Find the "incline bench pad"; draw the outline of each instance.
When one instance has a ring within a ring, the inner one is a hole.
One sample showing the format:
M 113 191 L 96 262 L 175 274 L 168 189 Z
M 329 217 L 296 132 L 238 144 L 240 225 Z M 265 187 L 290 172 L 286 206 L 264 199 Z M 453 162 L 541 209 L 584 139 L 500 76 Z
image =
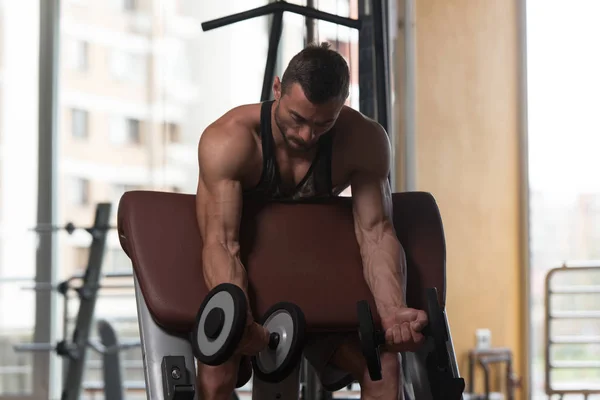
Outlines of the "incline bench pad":
M 354 330 L 357 326 L 356 301 L 367 299 L 370 303 L 377 323 L 379 322 L 372 296 L 364 280 L 359 250 L 354 231 L 351 198 L 336 198 L 326 202 L 309 204 L 263 203 L 245 201 L 240 232 L 241 257 L 248 274 L 251 304 L 255 317 L 259 318 L 271 306 L 280 301 L 290 301 L 300 306 L 305 314 L 309 332 Z M 157 324 L 170 331 L 186 333 L 191 330 L 199 306 L 207 292 L 202 272 L 201 255 L 202 243 L 197 224 L 194 195 L 149 191 L 130 191 L 121 198 L 118 211 L 118 226 L 121 246 L 132 261 L 134 271 L 148 307 Z M 399 239 L 405 249 L 408 267 L 407 302 L 412 307 L 425 309 L 424 287 L 437 287 L 442 308 L 445 302 L 445 243 L 439 210 L 432 195 L 422 192 L 393 193 L 394 225 Z

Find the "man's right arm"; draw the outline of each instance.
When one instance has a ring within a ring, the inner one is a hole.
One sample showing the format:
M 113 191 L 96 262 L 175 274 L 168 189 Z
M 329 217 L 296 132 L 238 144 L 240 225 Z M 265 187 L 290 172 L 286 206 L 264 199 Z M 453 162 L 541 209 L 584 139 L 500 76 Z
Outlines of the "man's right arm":
M 202 262 L 205 282 L 209 290 L 222 283 L 234 283 L 247 293 L 247 275 L 240 259 L 239 229 L 242 207 L 242 173 L 251 159 L 254 144 L 251 137 L 243 129 L 228 122 L 227 126 L 214 126 L 207 129 L 201 137 L 198 148 L 199 174 L 198 188 L 196 200 L 198 222 L 203 242 Z

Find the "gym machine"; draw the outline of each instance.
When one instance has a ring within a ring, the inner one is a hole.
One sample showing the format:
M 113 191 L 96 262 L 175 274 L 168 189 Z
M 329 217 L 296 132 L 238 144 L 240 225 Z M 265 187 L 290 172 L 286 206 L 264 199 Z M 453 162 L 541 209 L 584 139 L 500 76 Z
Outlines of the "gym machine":
M 199 400 L 195 385 L 196 359 L 210 365 L 218 365 L 228 359 L 242 332 L 246 310 L 250 307 L 256 320 L 271 332 L 269 346 L 257 355 L 241 363 L 236 387 L 242 387 L 252 378 L 253 399 L 299 399 L 301 394 L 301 351 L 305 333 L 332 332 L 358 332 L 372 379 L 380 379 L 379 348 L 381 344 L 380 320 L 377 314 L 370 314 L 375 303 L 363 278 L 359 252 L 353 230 L 351 199 L 336 198 L 319 203 L 303 204 L 264 203 L 250 200 L 244 204 L 240 232 L 241 255 L 248 272 L 250 304 L 236 286 L 225 284 L 207 291 L 201 268 L 201 239 L 193 218 L 196 203 L 194 195 L 147 191 L 131 191 L 121 198 L 118 215 L 119 239 L 124 251 L 132 261 L 148 396 L 149 400 Z M 426 311 L 429 317 L 426 343 L 417 353 L 406 353 L 405 372 L 412 388 L 407 398 L 421 400 L 457 400 L 463 398 L 464 381 L 459 375 L 445 309 L 445 242 L 438 208 L 432 196 L 426 192 L 393 193 L 394 224 L 398 237 L 405 249 L 408 270 L 407 305 Z
M 19 344 L 14 346 L 14 350 L 18 352 L 45 351 L 54 351 L 66 361 L 66 365 L 61 400 L 79 400 L 88 347 L 107 357 L 124 349 L 141 346 L 139 341 L 106 347 L 105 345 L 90 340 L 90 334 L 98 292 L 101 287 L 100 282 L 101 277 L 128 277 L 132 274 L 116 274 L 102 275 L 101 271 L 104 257 L 108 230 L 116 228 L 109 225 L 112 203 L 99 203 L 96 208 L 94 223 L 90 228 L 78 228 L 73 223 L 69 223 L 64 226 L 42 225 L 36 227 L 32 230 L 39 233 L 49 233 L 64 230 L 71 235 L 76 229 L 85 229 L 92 237 L 87 267 L 83 276 L 73 276 L 55 285 L 47 282 L 37 282 L 30 288 L 34 290 L 55 290 L 63 296 L 63 338 L 57 343 L 41 343 Z M 71 290 L 76 292 L 80 301 L 75 323 L 72 339 L 67 341 L 68 311 L 68 297 Z M 107 388 L 111 388 L 121 384 L 110 380 L 116 376 L 108 374 L 109 380 L 105 382 Z M 98 329 L 101 337 L 106 331 L 105 326 L 101 324 Z M 73 285 L 73 281 L 82 281 L 78 286 Z M 125 286 L 112 285 L 111 288 L 121 288 Z

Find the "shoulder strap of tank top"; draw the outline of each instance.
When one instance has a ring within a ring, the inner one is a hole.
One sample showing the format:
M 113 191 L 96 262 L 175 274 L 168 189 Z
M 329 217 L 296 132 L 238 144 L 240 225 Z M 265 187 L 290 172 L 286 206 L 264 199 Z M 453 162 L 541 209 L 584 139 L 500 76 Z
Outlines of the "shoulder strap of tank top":
M 264 157 L 265 159 L 270 158 L 273 148 L 272 124 L 271 123 L 271 110 L 273 101 L 267 101 L 262 103 L 261 108 L 260 133 L 263 150 L 263 154 L 270 156 L 268 157 Z
M 264 101 L 261 106 L 260 131 L 261 140 L 263 156 L 263 169 L 267 164 L 271 158 L 273 153 L 273 139 L 272 135 L 271 114 L 271 108 L 274 101 Z
M 322 146 L 320 150 L 323 160 L 327 186 L 327 190 L 331 193 L 333 189 L 332 178 L 332 163 L 333 141 L 335 133 L 334 131 L 331 131 L 325 135 L 322 142 L 319 146 Z

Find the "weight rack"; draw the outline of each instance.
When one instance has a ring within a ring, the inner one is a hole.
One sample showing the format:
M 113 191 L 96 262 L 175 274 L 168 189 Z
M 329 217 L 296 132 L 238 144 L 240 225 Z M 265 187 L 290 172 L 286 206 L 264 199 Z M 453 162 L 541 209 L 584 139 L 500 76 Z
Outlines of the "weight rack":
M 18 344 L 13 347 L 15 352 L 35 352 L 40 351 L 47 352 L 54 351 L 65 360 L 63 387 L 60 400 L 78 400 L 82 389 L 83 377 L 88 346 L 106 357 L 127 348 L 140 346 L 139 341 L 107 347 L 100 343 L 96 343 L 90 340 L 90 334 L 101 277 L 122 277 L 133 276 L 129 274 L 115 274 L 105 275 L 101 274 L 105 251 L 108 231 L 113 228 L 109 226 L 112 203 L 99 203 L 96 208 L 94 223 L 91 227 L 85 229 L 92 237 L 87 265 L 83 276 L 73 276 L 57 285 L 45 282 L 37 282 L 29 289 L 38 290 L 55 290 L 64 297 L 64 332 L 63 337 L 67 338 L 68 302 L 68 294 L 69 290 L 75 290 L 79 296 L 80 302 L 75 322 L 75 326 L 71 340 L 64 339 L 56 343 L 40 343 Z M 42 226 L 33 230 L 37 232 L 51 232 L 61 230 L 73 231 L 73 227 L 68 224 L 63 227 Z M 110 381 L 115 376 L 108 374 L 108 379 L 105 383 L 105 388 L 113 388 L 121 381 Z M 74 288 L 71 283 L 78 278 L 82 282 L 80 286 Z
M 552 356 L 552 348 L 556 345 L 575 345 L 600 344 L 600 336 L 577 335 L 559 336 L 553 335 L 552 322 L 560 320 L 579 320 L 600 321 L 600 309 L 583 311 L 579 310 L 559 311 L 553 310 L 552 298 L 557 296 L 572 295 L 593 295 L 597 296 L 596 304 L 600 304 L 600 285 L 572 285 L 556 284 L 555 281 L 560 281 L 560 277 L 582 273 L 600 273 L 600 261 L 591 261 L 589 262 L 575 262 L 565 263 L 561 266 L 549 270 L 545 279 L 545 331 L 544 335 L 545 361 L 545 391 L 548 396 L 574 394 L 582 394 L 586 400 L 589 395 L 600 394 L 600 385 L 585 388 L 576 386 L 559 388 L 553 381 L 552 371 L 559 370 L 600 370 L 600 361 L 562 361 L 554 360 Z

